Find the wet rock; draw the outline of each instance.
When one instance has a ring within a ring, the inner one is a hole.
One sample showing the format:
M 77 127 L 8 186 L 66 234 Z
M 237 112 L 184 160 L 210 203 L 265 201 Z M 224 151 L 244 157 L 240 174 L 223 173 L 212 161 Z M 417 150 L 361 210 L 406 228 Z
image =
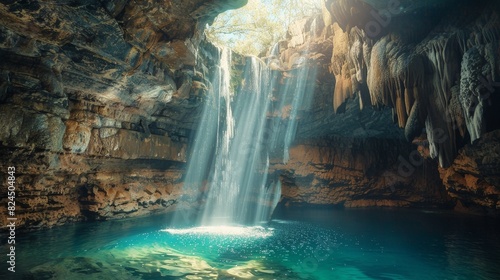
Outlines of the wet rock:
M 119 218 L 172 210 L 176 203 L 180 186 L 178 181 L 183 172 L 181 165 L 186 159 L 188 137 L 196 127 L 196 120 L 201 115 L 202 88 L 206 86 L 215 48 L 203 39 L 202 28 L 216 16 L 225 10 L 241 7 L 246 1 L 120 1 L 64 1 L 60 3 L 39 1 L 5 1 L 0 4 L 0 115 L 1 120 L 0 139 L 1 169 L 6 170 L 7 166 L 15 166 L 18 186 L 16 199 L 18 224 L 19 228 L 42 228 L 80 220 Z M 1 218 L 7 214 L 4 208 L 0 213 Z
M 472 144 L 467 145 L 459 151 L 459 154 L 450 167 L 446 169 L 439 169 L 445 186 L 451 197 L 459 201 L 459 210 L 470 211 L 480 213 L 488 213 L 500 209 L 500 161 L 498 160 L 500 156 L 500 131 L 498 130 L 485 134 L 479 140 Z
M 421 134 L 421 128 L 425 128 L 429 145 L 430 156 L 439 160 L 441 166 L 449 166 L 463 143 L 477 139 L 486 132 L 498 128 L 493 125 L 486 127 L 485 115 L 497 101 L 492 95 L 496 91 L 493 86 L 499 68 L 498 59 L 499 10 L 497 5 L 487 2 L 451 8 L 452 1 L 441 1 L 432 5 L 410 1 L 354 1 L 330 0 L 325 2 L 322 15 L 324 26 L 320 32 L 311 32 L 321 36 L 310 36 L 312 19 L 298 21 L 290 28 L 287 48 L 280 48 L 280 62 L 274 61 L 275 65 L 294 65 L 297 52 L 302 57 L 313 57 L 319 50 L 306 47 L 327 41 L 333 43 L 329 50 L 322 50 L 323 55 L 331 51 L 331 61 L 329 66 L 330 78 L 335 81 L 332 95 L 333 109 L 336 113 L 344 113 L 348 100 L 356 98 L 362 110 L 368 107 L 388 107 L 393 109 L 395 119 L 399 127 L 406 128 L 409 142 Z M 412 109 L 417 102 L 420 108 L 412 113 Z M 418 26 L 413 25 L 415 21 L 421 22 Z M 458 14 L 458 10 L 469 11 Z M 441 22 L 435 18 L 445 18 Z M 466 112 L 464 117 L 459 111 Z
M 416 186 L 415 193 L 396 194 L 389 195 L 378 189 L 378 182 L 386 172 L 400 174 L 398 166 L 372 167 L 368 164 L 356 169 L 359 173 L 337 170 L 345 177 L 330 177 L 325 181 L 318 180 L 318 172 L 334 172 L 311 168 L 308 163 L 319 161 L 296 156 L 288 166 L 275 165 L 283 169 L 284 195 L 290 202 L 301 201 L 305 203 L 350 206 L 402 206 L 417 205 L 419 201 L 435 201 L 436 196 L 441 198 L 442 206 L 449 207 L 450 202 L 442 183 L 436 181 L 436 169 L 429 168 L 428 158 L 437 159 L 441 167 L 453 166 L 455 160 L 463 157 L 461 147 L 483 137 L 499 127 L 494 124 L 497 114 L 492 112 L 499 106 L 496 85 L 500 57 L 498 45 L 499 23 L 499 7 L 490 1 L 456 7 L 452 1 L 440 1 L 432 4 L 413 1 L 355 1 L 329 0 L 324 3 L 322 14 L 324 26 L 320 36 L 311 36 L 309 21 L 301 20 L 291 27 L 289 39 L 279 45 L 279 60 L 273 58 L 274 69 L 282 71 L 291 65 L 296 65 L 297 58 L 305 57 L 314 64 L 325 65 L 324 61 L 311 59 L 319 53 L 329 55 L 328 67 L 317 67 L 318 81 L 314 87 L 314 96 L 311 106 L 300 109 L 295 145 L 314 138 L 318 144 L 332 136 L 336 141 L 330 145 L 352 143 L 352 139 L 377 143 L 381 138 L 390 141 L 402 138 L 403 127 L 406 140 L 417 145 L 417 151 L 411 152 L 426 159 L 426 171 L 419 171 L 421 175 L 433 173 L 432 177 L 426 177 L 436 189 L 423 187 L 428 183 L 420 178 L 395 180 L 402 186 Z M 465 194 L 476 188 L 487 188 L 487 192 L 478 191 L 474 203 L 462 196 L 460 205 L 481 205 L 493 210 L 496 200 L 490 198 L 491 190 L 478 179 L 470 180 L 457 183 L 451 179 L 459 175 L 447 175 L 443 185 L 461 185 Z M 371 168 L 379 172 L 371 182 L 363 171 Z M 404 172 L 412 170 L 412 177 L 419 169 L 404 156 L 409 164 Z M 329 41 L 331 45 L 328 49 L 307 48 Z M 359 162 L 352 153 L 343 157 L 345 162 Z M 457 197 L 460 192 L 448 187 L 452 197 Z M 312 144 L 305 150 L 323 149 Z M 401 130 L 395 129 L 390 123 L 394 121 Z M 481 169 L 475 176 L 486 176 Z M 420 161 L 415 159 L 417 165 L 422 168 Z M 364 192 L 361 185 L 368 186 Z M 398 159 L 388 153 L 389 158 Z M 292 76 L 285 72 L 284 77 Z M 333 106 L 324 105 L 333 102 Z M 408 147 L 408 153 L 414 148 Z
M 282 183 L 282 202 L 288 206 L 306 205 L 316 207 L 437 207 L 447 208 L 452 207 L 453 203 L 448 196 L 441 183 L 435 162 L 430 161 L 426 162 L 418 156 L 411 153 L 411 146 L 400 140 L 378 139 L 335 138 L 329 141 L 309 142 L 295 146 L 290 149 L 290 160 L 285 164 L 273 161 L 270 168 L 270 176 L 278 176 Z
M 272 94 L 273 110 L 268 113 L 270 123 L 280 124 L 292 118 L 298 123 L 288 162 L 284 165 L 282 156 L 272 155 L 271 175 L 283 182 L 283 199 L 291 204 L 334 205 L 349 207 L 385 206 L 428 206 L 451 207 L 448 193 L 464 207 L 498 210 L 497 137 L 498 122 L 492 121 L 499 103 L 496 81 L 500 80 L 498 3 L 483 1 L 451 9 L 452 1 L 369 1 L 325 0 L 321 14 L 292 24 L 285 40 L 278 43 L 264 60 L 270 63 L 281 79 Z M 199 121 L 217 54 L 215 47 L 203 39 L 202 28 L 220 12 L 245 5 L 245 0 L 110 1 L 65 1 L 61 3 L 42 1 L 5 1 L 0 4 L 0 131 L 0 169 L 15 165 L 18 185 L 18 226 L 29 228 L 48 227 L 78 220 L 120 218 L 171 210 L 185 197 L 193 201 L 187 207 L 196 207 L 200 189 L 181 191 L 181 184 L 191 136 Z M 308 97 L 291 116 L 293 96 L 279 95 L 289 80 L 304 79 Z M 434 160 L 422 160 L 418 155 L 437 160 L 442 167 L 440 182 Z M 400 141 L 405 137 L 419 145 L 417 154 L 409 144 Z M 300 74 L 307 65 L 313 69 L 306 77 Z M 1 208 L 0 217 L 6 217 L 6 208 Z M 384 25 L 377 17 L 385 14 Z

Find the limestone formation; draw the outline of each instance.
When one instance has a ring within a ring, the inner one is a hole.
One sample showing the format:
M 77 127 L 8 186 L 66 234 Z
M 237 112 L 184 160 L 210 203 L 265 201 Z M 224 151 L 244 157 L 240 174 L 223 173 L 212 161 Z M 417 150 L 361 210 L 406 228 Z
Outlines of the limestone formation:
M 497 1 L 457 1 L 375 0 L 324 0 L 322 12 L 310 18 L 300 19 L 291 25 L 286 38 L 276 44 L 262 60 L 272 69 L 277 83 L 269 94 L 272 103 L 267 125 L 272 129 L 293 117 L 297 125 L 288 160 L 283 164 L 283 152 L 271 155 L 269 181 L 282 183 L 282 204 L 349 207 L 431 207 L 471 209 L 484 213 L 498 213 L 500 120 L 498 116 L 500 71 L 500 8 Z M 203 181 L 197 188 L 183 189 L 186 164 L 210 85 L 211 74 L 218 65 L 218 49 L 203 37 L 203 28 L 221 12 L 243 6 L 247 0 L 160 0 L 52 1 L 0 1 L 0 180 L 5 183 L 7 166 L 16 166 L 16 215 L 19 227 L 29 229 L 53 226 L 83 220 L 121 218 L 174 210 L 181 201 L 191 208 L 197 208 L 205 191 Z M 303 101 L 292 109 L 294 97 L 281 94 L 289 83 L 300 79 L 305 89 Z M 235 75 L 230 83 L 236 88 L 245 82 Z M 246 59 L 235 55 L 235 64 L 244 64 Z M 1 207 L 0 218 L 5 220 L 7 208 Z M 232 65 L 237 74 L 245 65 Z M 0 201 L 5 206 L 6 196 L 3 191 Z
M 454 166 L 455 156 L 463 157 L 461 148 L 472 143 L 487 133 L 498 129 L 498 114 L 494 112 L 499 104 L 497 80 L 499 80 L 500 36 L 499 6 L 493 1 L 484 1 L 457 6 L 451 1 L 436 1 L 432 4 L 421 1 L 354 1 L 330 0 L 325 2 L 322 13 L 324 25 L 323 30 L 311 32 L 306 20 L 301 21 L 302 26 L 293 25 L 287 42 L 280 43 L 279 60 L 274 62 L 286 67 L 297 54 L 308 58 L 311 64 L 318 64 L 318 84 L 315 89 L 313 105 L 300 114 L 301 124 L 297 132 L 299 146 L 306 140 L 343 136 L 336 143 L 350 142 L 352 137 L 376 142 L 378 138 L 401 139 L 401 134 L 391 129 L 390 121 L 386 113 L 388 107 L 392 110 L 393 120 L 403 130 L 406 141 L 416 143 L 421 157 L 437 159 L 441 167 Z M 300 187 L 289 193 L 287 199 L 315 204 L 333 204 L 354 205 L 355 192 L 349 194 L 344 190 L 324 187 L 340 181 L 332 177 L 318 184 L 318 189 Z M 308 177 L 313 182 L 321 177 L 313 168 L 298 175 L 297 169 L 303 170 L 314 162 L 322 161 L 304 159 L 300 166 L 282 166 L 276 169 L 288 170 L 283 180 L 294 187 L 298 178 Z M 456 194 L 450 187 L 451 179 L 443 181 L 451 195 L 464 205 L 495 209 L 495 198 L 491 204 L 477 201 Z M 326 75 L 324 63 L 316 58 L 331 52 L 331 60 Z M 398 203 L 393 199 L 371 204 L 376 205 Z M 297 38 L 311 36 L 305 44 L 299 44 Z M 328 48 L 305 48 L 311 46 L 326 45 L 331 44 Z M 333 101 L 333 111 L 323 105 Z M 372 108 L 380 109 L 379 113 L 370 115 Z M 327 168 L 320 168 L 321 172 L 333 172 Z M 364 183 L 374 190 L 374 183 Z M 303 30 L 304 36 L 299 36 L 297 30 Z M 351 187 L 357 184 L 351 181 L 347 186 Z M 387 154 L 390 160 L 394 160 L 394 155 Z M 387 167 L 380 167 L 378 171 L 383 172 Z M 351 158 L 346 162 L 355 162 L 355 158 Z M 311 193 L 304 197 L 299 193 Z M 307 150 L 315 148 L 308 146 Z M 353 108 L 358 103 L 358 108 Z
M 272 162 L 270 176 L 274 176 L 282 181 L 282 203 L 291 206 L 312 205 L 326 207 L 442 207 L 446 208 L 454 204 L 442 186 L 435 161 L 412 166 L 410 170 L 403 169 L 412 162 L 409 144 L 405 145 L 402 140 L 350 138 L 336 138 L 329 141 L 303 143 L 292 148 L 289 162 L 285 164 L 278 162 Z
M 496 130 L 481 136 L 481 139 L 473 144 L 469 144 L 460 150 L 459 154 L 450 167 L 446 169 L 440 169 L 441 176 L 448 192 L 453 198 L 457 198 L 460 202 L 458 206 L 459 210 L 471 210 L 475 212 L 481 213 L 494 211 L 500 209 L 500 177 L 499 173 L 500 167 L 499 155 L 500 151 L 500 130 Z
M 209 85 L 209 68 L 216 63 L 210 59 L 215 48 L 201 39 L 202 27 L 220 13 L 228 9 L 241 7 L 247 1 L 118 1 L 1 1 L 0 6 L 0 114 L 2 121 L 0 132 L 1 170 L 7 170 L 8 165 L 16 167 L 16 215 L 20 229 L 46 227 L 79 220 L 117 218 L 134 215 L 145 215 L 160 211 L 171 211 L 181 195 L 183 164 L 186 160 L 189 136 L 195 127 L 201 111 L 204 92 Z M 5 218 L 7 209 L 3 206 L 0 216 Z M 0 177 L 3 182 L 7 173 L 2 172 Z M 7 198 L 2 194 L 2 203 Z

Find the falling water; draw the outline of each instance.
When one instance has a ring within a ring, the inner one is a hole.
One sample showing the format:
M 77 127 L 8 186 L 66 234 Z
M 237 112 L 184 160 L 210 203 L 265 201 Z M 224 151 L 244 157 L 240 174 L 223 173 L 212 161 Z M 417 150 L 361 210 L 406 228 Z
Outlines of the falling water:
M 230 86 L 231 76 L 231 52 L 225 49 L 219 50 L 220 62 L 211 84 L 211 88 L 196 135 L 185 181 L 185 187 L 203 194 L 196 198 L 202 203 L 203 213 L 198 216 L 199 224 L 205 226 L 214 226 L 240 224 L 256 224 L 269 219 L 281 196 L 281 183 L 277 177 L 269 178 L 270 156 L 278 150 L 283 152 L 283 162 L 288 161 L 288 150 L 296 134 L 298 110 L 306 103 L 307 88 L 305 78 L 309 73 L 308 67 L 298 67 L 303 65 L 295 65 L 294 78 L 282 85 L 278 84 L 279 72 L 270 70 L 260 59 L 253 57 L 247 59 L 243 76 L 241 86 L 233 93 Z M 279 106 L 289 108 L 281 111 L 288 111 L 287 115 L 279 117 L 286 120 L 274 125 L 269 115 L 272 110 L 272 97 L 277 92 L 280 96 Z
M 270 74 L 258 58 L 250 58 L 243 78 L 246 82 L 236 95 L 231 92 L 230 86 L 231 52 L 225 49 L 221 49 L 219 55 L 220 62 L 211 83 L 211 90 L 208 96 L 193 145 L 185 181 L 184 191 L 191 194 L 196 193 L 205 193 L 190 199 L 202 201 L 204 210 L 199 219 L 200 225 L 226 225 L 238 223 L 256 223 L 267 220 L 270 216 L 280 197 L 280 184 L 267 182 L 267 170 L 269 166 L 269 156 L 263 145 L 265 132 L 266 116 L 270 100 Z M 189 205 L 185 208 L 191 208 L 196 205 Z
M 299 108 L 304 105 L 306 95 L 311 93 L 312 90 L 306 86 L 308 85 L 306 77 L 309 73 L 309 68 L 303 65 L 296 65 L 301 67 L 296 71 L 298 79 L 291 79 L 286 85 L 283 95 L 292 97 L 292 103 L 288 117 L 288 121 L 286 126 L 286 130 L 284 142 L 283 163 L 287 163 L 289 159 L 289 152 L 290 146 L 296 135 L 297 128 L 298 122 L 298 116 Z
M 278 103 L 274 109 L 276 118 L 273 123 L 273 132 L 270 139 L 270 146 L 275 151 L 281 151 L 282 162 L 286 164 L 289 159 L 289 150 L 296 137 L 297 129 L 300 118 L 299 110 L 309 108 L 314 90 L 314 84 L 310 82 L 309 77 L 316 77 L 316 68 L 308 65 L 307 57 L 303 56 L 297 59 L 293 69 L 289 70 L 286 75 L 289 77 L 279 89 L 278 98 Z

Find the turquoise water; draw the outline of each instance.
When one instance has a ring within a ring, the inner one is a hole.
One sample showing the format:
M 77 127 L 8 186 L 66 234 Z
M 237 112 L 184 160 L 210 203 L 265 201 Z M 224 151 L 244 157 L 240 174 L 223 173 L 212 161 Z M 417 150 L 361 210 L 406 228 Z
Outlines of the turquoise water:
M 168 227 L 170 217 L 166 215 L 132 220 L 73 225 L 31 233 L 18 233 L 17 238 L 16 274 L 8 272 L 2 255 L 2 279 L 40 279 L 329 279 L 498 279 L 500 258 L 499 219 L 462 215 L 451 213 L 402 210 L 301 210 L 293 211 L 281 209 L 267 225 L 249 226 L 191 228 L 187 225 L 180 228 Z

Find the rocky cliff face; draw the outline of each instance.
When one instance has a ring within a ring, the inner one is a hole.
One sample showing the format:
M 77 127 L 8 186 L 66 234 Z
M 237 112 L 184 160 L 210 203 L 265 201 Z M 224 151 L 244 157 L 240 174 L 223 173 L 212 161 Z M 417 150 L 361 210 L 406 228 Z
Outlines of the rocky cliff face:
M 496 130 L 482 136 L 478 141 L 471 145 L 467 145 L 459 151 L 459 154 L 450 167 L 446 169 L 440 169 L 441 176 L 448 192 L 451 196 L 459 201 L 458 210 L 472 210 L 481 213 L 488 212 L 492 212 L 496 209 L 500 209 L 500 176 L 499 172 L 500 168 L 500 130 Z
M 287 40 L 281 42 L 269 55 L 270 65 L 281 72 L 292 73 L 306 64 L 318 66 L 317 80 L 312 105 L 302 109 L 294 151 L 298 153 L 287 165 L 275 164 L 276 170 L 286 170 L 280 175 L 284 183 L 284 197 L 293 202 L 303 202 L 315 204 L 366 205 L 408 205 L 450 202 L 443 189 L 463 207 L 497 210 L 499 184 L 493 179 L 499 175 L 499 171 L 493 171 L 499 158 L 493 154 L 485 158 L 476 141 L 487 147 L 496 147 L 498 140 L 493 136 L 499 129 L 499 114 L 495 111 L 500 102 L 498 85 L 500 64 L 500 25 L 498 4 L 493 1 L 480 1 L 476 3 L 443 1 L 359 1 L 325 0 L 322 15 L 296 22 L 290 27 Z M 414 193 L 405 195 L 388 192 L 390 184 L 380 183 L 386 172 L 393 172 L 403 188 L 412 188 Z M 430 159 L 437 159 L 444 182 L 438 181 L 435 163 Z M 329 144 L 310 145 L 314 138 L 320 143 L 333 137 Z M 401 143 L 402 138 L 417 145 L 412 148 Z M 376 155 L 371 149 L 386 151 L 383 155 Z M 370 169 L 376 174 L 370 182 Z M 375 164 L 384 160 L 390 164 Z M 383 147 L 379 143 L 392 143 Z M 308 189 L 305 185 L 317 186 Z M 299 150 L 303 152 L 302 162 Z M 311 154 L 321 155 L 309 158 Z
M 498 135 L 500 120 L 496 109 L 500 102 L 498 83 L 500 79 L 500 21 L 498 4 L 494 1 L 450 1 L 326 0 L 321 15 L 298 21 L 291 26 L 287 39 L 276 45 L 265 59 L 281 79 L 273 94 L 273 108 L 269 113 L 270 128 L 292 117 L 298 122 L 295 138 L 290 147 L 288 159 L 275 155 L 270 164 L 270 180 L 280 180 L 283 188 L 282 204 L 356 207 L 379 206 L 428 207 L 453 207 L 458 200 L 459 208 L 495 212 L 499 209 Z M 9 166 L 16 167 L 16 216 L 20 227 L 33 228 L 52 226 L 79 220 L 118 218 L 170 210 L 184 197 L 200 197 L 197 193 L 183 193 L 182 184 L 192 133 L 198 123 L 213 67 L 217 64 L 217 50 L 202 37 L 201 28 L 222 11 L 245 5 L 245 0 L 182 1 L 178 0 L 95 1 L 0 1 L 0 156 L 0 179 L 5 183 Z M 303 80 L 306 94 L 299 107 L 293 105 L 295 97 L 281 95 L 289 81 Z M 7 208 L 0 209 L 0 218 L 5 220 Z M 6 205 L 7 195 L 2 191 L 1 203 Z
M 410 145 L 399 140 L 394 139 L 354 138 L 334 138 L 327 141 L 302 143 L 295 146 L 290 150 L 290 159 L 286 164 L 273 161 L 270 175 L 282 181 L 282 203 L 288 206 L 301 205 L 312 205 L 324 207 L 431 207 L 446 208 L 451 207 L 453 203 L 442 186 L 435 161 L 425 162 L 421 161 L 418 165 L 413 166 L 410 162 L 415 155 L 407 154 L 411 149 Z
M 16 167 L 16 216 L 20 227 L 45 227 L 83 219 L 100 219 L 145 214 L 170 209 L 179 197 L 189 135 L 197 122 L 213 62 L 214 47 L 202 40 L 201 31 L 198 27 L 210 22 L 220 12 L 245 5 L 245 1 L 95 1 L 0 1 L 0 106 L 1 180 L 6 183 L 8 166 Z M 5 220 L 7 208 L 3 206 L 0 216 Z M 2 192 L 2 203 L 7 204 L 6 192 Z

